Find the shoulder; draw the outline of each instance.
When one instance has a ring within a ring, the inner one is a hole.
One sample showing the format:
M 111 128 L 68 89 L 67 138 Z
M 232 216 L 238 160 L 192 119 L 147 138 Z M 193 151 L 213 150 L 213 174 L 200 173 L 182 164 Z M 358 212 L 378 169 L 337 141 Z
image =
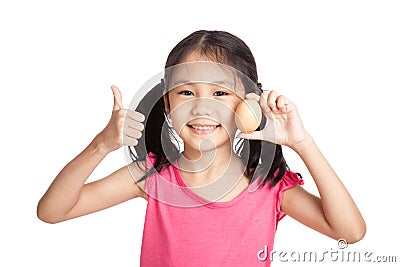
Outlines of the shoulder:
M 284 191 L 292 188 L 296 186 L 297 185 L 302 185 L 305 183 L 304 182 L 300 174 L 294 172 L 289 170 L 287 170 L 284 174 L 281 179 L 276 185 L 277 189 L 280 191 Z
M 276 192 L 276 207 L 277 217 L 278 221 L 282 219 L 286 214 L 285 211 L 285 207 L 287 207 L 291 202 L 296 200 L 298 194 L 288 193 L 300 190 L 303 188 L 298 185 L 303 185 L 304 183 L 300 175 L 287 169 L 280 181 L 271 189 Z
M 143 178 L 147 171 L 146 165 L 146 161 L 136 161 L 138 162 L 133 162 L 126 166 L 127 175 L 129 175 L 134 183 L 135 188 L 135 192 L 138 197 L 141 197 L 147 200 L 147 195 L 145 191 L 145 187 L 146 179 L 140 179 Z
M 157 171 L 155 170 L 154 165 L 157 160 L 157 155 L 151 152 L 146 155 L 145 159 L 141 161 L 137 161 L 132 163 L 127 166 L 130 174 L 134 181 L 137 188 L 138 197 L 139 196 L 147 200 L 150 193 L 157 189 L 157 187 L 162 186 L 168 185 L 174 180 L 175 174 L 175 170 L 171 164 L 166 164 L 161 163 L 162 167 L 161 170 Z M 160 176 L 164 179 L 157 179 L 157 177 L 160 178 Z

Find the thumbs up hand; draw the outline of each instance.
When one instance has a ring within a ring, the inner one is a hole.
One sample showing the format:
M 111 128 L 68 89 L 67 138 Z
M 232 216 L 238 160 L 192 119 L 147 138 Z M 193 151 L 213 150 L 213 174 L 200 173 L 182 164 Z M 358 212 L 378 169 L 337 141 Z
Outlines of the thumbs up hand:
M 145 119 L 144 115 L 138 112 L 132 110 L 124 109 L 122 103 L 122 96 L 120 90 L 116 86 L 112 86 L 111 89 L 113 93 L 114 99 L 112 114 L 110 120 L 105 128 L 99 133 L 97 137 L 102 147 L 106 149 L 108 153 L 109 152 L 113 151 L 123 146 L 136 146 L 138 143 L 138 139 L 141 138 L 144 127 L 143 123 Z

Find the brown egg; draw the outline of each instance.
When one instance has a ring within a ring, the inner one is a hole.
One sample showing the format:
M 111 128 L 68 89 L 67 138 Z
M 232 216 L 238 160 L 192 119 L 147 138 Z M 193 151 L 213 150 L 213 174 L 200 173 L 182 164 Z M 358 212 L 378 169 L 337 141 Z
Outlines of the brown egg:
M 262 116 L 262 112 L 260 107 L 257 101 L 252 99 L 247 99 L 243 101 L 237 106 L 235 113 L 235 123 L 238 128 L 241 132 L 248 133 L 252 132 L 256 130 L 260 124 Z

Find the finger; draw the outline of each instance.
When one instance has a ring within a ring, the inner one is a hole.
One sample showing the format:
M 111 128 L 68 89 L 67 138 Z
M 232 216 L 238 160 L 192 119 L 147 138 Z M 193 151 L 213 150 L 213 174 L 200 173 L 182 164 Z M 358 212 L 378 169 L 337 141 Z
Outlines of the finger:
M 144 124 L 131 119 L 127 118 L 124 123 L 124 127 L 126 128 L 130 127 L 129 128 L 135 129 L 139 131 L 143 131 L 144 129 Z
M 289 101 L 285 96 L 281 95 L 277 97 L 276 104 L 277 107 L 280 112 L 285 113 L 288 111 L 287 108 L 288 103 L 289 105 Z
M 264 113 L 264 114 L 268 114 L 271 110 L 268 104 L 268 99 L 269 93 L 267 92 L 263 92 L 260 97 L 259 104 L 260 102 L 260 107 L 261 107 Z
M 278 111 L 278 109 L 276 105 L 276 101 L 278 96 L 276 91 L 274 90 L 273 90 L 269 92 L 267 100 L 267 103 L 271 110 L 274 112 Z
M 138 122 L 144 122 L 145 120 L 145 116 L 143 114 L 136 111 L 131 110 L 127 110 L 127 117 L 130 119 L 132 119 Z
M 136 129 L 128 127 L 127 126 L 124 130 L 124 135 L 127 137 L 131 138 L 140 139 L 142 136 L 142 132 Z
M 126 146 L 136 146 L 138 144 L 138 140 L 136 138 L 132 138 L 127 136 L 124 136 L 123 141 L 123 145 Z
M 112 86 L 111 87 L 113 93 L 114 99 L 113 111 L 114 110 L 118 110 L 123 109 L 122 100 L 122 95 L 119 89 L 114 85 Z

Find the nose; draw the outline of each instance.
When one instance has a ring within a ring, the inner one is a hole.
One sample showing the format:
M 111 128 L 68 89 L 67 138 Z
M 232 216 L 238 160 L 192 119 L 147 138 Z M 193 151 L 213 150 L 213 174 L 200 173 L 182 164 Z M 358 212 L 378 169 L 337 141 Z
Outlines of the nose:
M 212 114 L 212 101 L 211 99 L 203 98 L 200 98 L 193 100 L 192 107 L 191 111 L 193 115 L 201 116 L 208 115 L 208 116 Z

